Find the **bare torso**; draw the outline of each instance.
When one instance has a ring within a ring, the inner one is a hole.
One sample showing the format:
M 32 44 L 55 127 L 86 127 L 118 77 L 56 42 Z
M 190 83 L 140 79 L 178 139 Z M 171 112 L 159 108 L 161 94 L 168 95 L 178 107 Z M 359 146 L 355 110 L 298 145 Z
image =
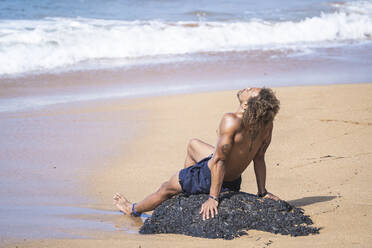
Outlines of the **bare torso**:
M 253 141 L 251 138 L 247 128 L 244 128 L 241 118 L 233 114 L 237 118 L 233 118 L 240 124 L 236 125 L 240 127 L 235 130 L 233 140 L 233 144 L 229 155 L 225 162 L 226 170 L 224 178 L 224 181 L 232 181 L 238 178 L 244 171 L 248 166 L 264 143 L 271 134 L 273 126 L 272 122 L 268 124 L 259 130 L 257 136 Z M 209 168 L 211 168 L 213 157 L 208 164 Z

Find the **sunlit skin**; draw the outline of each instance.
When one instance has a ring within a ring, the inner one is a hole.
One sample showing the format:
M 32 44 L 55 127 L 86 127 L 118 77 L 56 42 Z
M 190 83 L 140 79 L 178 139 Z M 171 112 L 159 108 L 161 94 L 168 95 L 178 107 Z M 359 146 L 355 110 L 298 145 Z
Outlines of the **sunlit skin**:
M 258 131 L 257 137 L 253 140 L 250 136 L 248 128 L 244 127 L 243 122 L 243 113 L 247 107 L 247 103 L 250 98 L 258 95 L 261 89 L 259 88 L 247 88 L 238 91 L 237 95 L 239 102 L 238 109 L 233 113 L 225 113 L 221 120 L 217 132 L 217 141 L 215 147 L 198 139 L 191 139 L 187 148 L 187 154 L 184 165 L 184 168 L 191 166 L 213 153 L 212 158 L 208 161 L 208 166 L 211 171 L 211 180 L 210 195 L 218 199 L 223 182 L 227 182 L 235 180 L 240 177 L 253 159 L 258 191 L 259 194 L 265 192 L 266 178 L 266 173 L 265 154 L 271 140 L 273 127 L 273 122 L 269 123 Z M 177 194 L 182 191 L 178 176 L 179 171 L 167 181 L 163 183 L 157 191 L 151 194 L 135 205 L 135 211 L 140 213 L 153 210 L 164 201 Z M 213 217 L 218 213 L 218 201 L 211 198 L 203 203 L 200 210 L 203 220 Z M 114 204 L 124 213 L 130 215 L 132 212 L 132 203 L 128 201 L 125 197 L 117 193 L 114 196 Z M 269 193 L 264 197 L 276 200 L 280 199 L 274 195 Z

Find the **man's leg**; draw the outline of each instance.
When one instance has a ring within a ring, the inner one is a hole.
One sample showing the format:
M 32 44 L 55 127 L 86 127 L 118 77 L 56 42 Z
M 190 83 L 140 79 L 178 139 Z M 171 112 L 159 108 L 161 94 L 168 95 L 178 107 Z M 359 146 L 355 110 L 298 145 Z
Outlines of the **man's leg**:
M 135 205 L 135 211 L 139 213 L 145 212 L 153 210 L 163 202 L 172 196 L 177 194 L 182 191 L 178 176 L 179 172 L 178 172 L 173 176 L 171 177 L 169 181 L 163 183 L 157 191 L 149 195 L 143 200 L 139 202 Z M 114 203 L 120 210 L 129 215 L 132 213 L 132 203 L 128 201 L 125 197 L 118 193 L 114 194 Z
M 186 168 L 193 165 L 201 160 L 206 157 L 213 153 L 215 148 L 211 145 L 200 140 L 194 138 L 189 141 L 187 148 L 187 153 L 184 165 L 184 168 Z

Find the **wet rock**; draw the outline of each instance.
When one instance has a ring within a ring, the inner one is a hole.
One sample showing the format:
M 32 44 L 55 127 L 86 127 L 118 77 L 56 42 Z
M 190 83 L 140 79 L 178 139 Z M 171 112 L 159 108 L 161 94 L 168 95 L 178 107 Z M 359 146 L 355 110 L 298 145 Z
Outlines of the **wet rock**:
M 164 202 L 156 208 L 151 217 L 146 220 L 140 230 L 140 234 L 173 233 L 206 238 L 213 238 L 232 239 L 239 236 L 246 235 L 248 230 L 253 229 L 286 235 L 297 236 L 302 236 L 319 233 L 319 228 L 312 227 L 313 222 L 309 217 L 305 215 L 302 209 L 293 207 L 284 201 L 276 201 L 269 199 L 261 199 L 254 195 L 242 192 L 223 192 L 220 197 L 220 201 L 218 209 L 218 215 L 213 218 L 203 221 L 199 212 L 202 204 L 208 199 L 208 195 L 202 194 L 189 196 L 180 194 Z

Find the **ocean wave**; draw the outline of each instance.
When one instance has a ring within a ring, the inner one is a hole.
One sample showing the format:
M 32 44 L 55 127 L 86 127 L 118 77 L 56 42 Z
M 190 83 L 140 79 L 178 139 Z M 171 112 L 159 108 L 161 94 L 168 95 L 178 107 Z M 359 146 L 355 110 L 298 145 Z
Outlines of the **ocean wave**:
M 210 52 L 243 51 L 266 49 L 307 49 L 311 47 L 327 46 L 344 42 L 372 40 L 372 3 L 364 1 L 343 4 L 334 2 L 337 11 L 333 13 L 324 13 L 319 16 L 307 18 L 297 22 L 275 22 L 256 19 L 244 22 L 166 22 L 158 20 L 148 21 L 123 21 L 77 18 L 47 18 L 40 20 L 0 20 L 0 75 L 39 71 L 52 70 L 56 68 L 76 65 L 85 61 L 113 60 L 117 61 L 121 59 L 123 64 L 130 64 L 138 59 L 163 56 Z
M 356 13 L 366 15 L 371 15 L 372 13 L 372 3 L 369 1 L 356 1 L 354 2 L 335 2 L 331 4 L 334 7 L 346 13 Z

